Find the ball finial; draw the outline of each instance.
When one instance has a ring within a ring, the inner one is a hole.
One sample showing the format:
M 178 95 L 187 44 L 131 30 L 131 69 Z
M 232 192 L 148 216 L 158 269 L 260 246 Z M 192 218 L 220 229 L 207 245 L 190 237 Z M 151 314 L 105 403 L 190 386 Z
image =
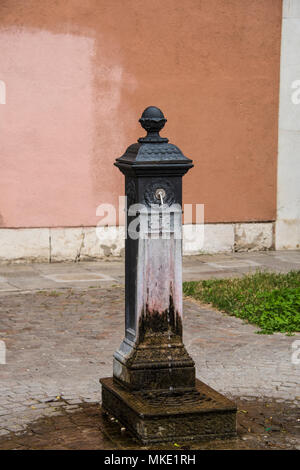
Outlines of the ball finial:
M 157 141 L 168 140 L 160 137 L 159 134 L 160 131 L 164 126 L 167 120 L 164 115 L 160 109 L 154 106 L 148 106 L 144 111 L 139 121 L 142 127 L 147 131 L 147 136 L 144 138 L 138 140 L 141 142 L 153 142 Z

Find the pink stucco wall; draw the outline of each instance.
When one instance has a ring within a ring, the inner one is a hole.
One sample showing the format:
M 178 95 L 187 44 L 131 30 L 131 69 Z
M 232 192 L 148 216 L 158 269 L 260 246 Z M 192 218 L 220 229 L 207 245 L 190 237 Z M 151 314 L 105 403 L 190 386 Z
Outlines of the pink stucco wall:
M 96 208 L 101 203 L 117 203 L 119 194 L 123 194 L 123 178 L 112 162 L 143 133 L 136 120 L 147 105 L 160 106 L 169 120 L 163 132 L 195 161 L 195 168 L 185 177 L 184 202 L 204 203 L 206 222 L 221 222 L 274 220 L 276 212 L 276 179 L 278 100 L 280 46 L 281 0 L 227 0 L 184 0 L 147 1 L 141 0 L 42 0 L 1 0 L 0 5 L 0 79 L 6 83 L 7 91 L 6 105 L 0 104 L 0 227 L 90 226 L 97 224 Z
M 89 162 L 93 151 L 93 132 L 94 128 L 93 115 L 91 62 L 93 55 L 94 41 L 90 38 L 61 34 L 55 35 L 43 30 L 30 31 L 11 29 L 0 33 L 1 71 L 6 83 L 6 104 L 0 108 L 0 146 L 2 171 L 0 173 L 0 209 L 3 225 L 16 227 L 64 225 L 72 225 L 78 221 L 87 225 L 92 223 L 96 202 L 91 184 L 92 175 Z

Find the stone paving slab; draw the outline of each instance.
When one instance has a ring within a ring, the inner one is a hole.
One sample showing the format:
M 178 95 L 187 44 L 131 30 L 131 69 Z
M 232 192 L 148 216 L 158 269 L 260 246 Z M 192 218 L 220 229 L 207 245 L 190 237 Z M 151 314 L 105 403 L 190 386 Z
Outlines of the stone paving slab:
M 48 289 L 67 289 L 71 287 L 85 289 L 90 286 L 109 287 L 118 284 L 124 285 L 124 260 L 120 258 L 109 258 L 95 262 L 64 263 L 8 264 L 0 264 L 0 295 L 31 290 Z M 279 272 L 287 272 L 293 269 L 300 269 L 300 251 L 277 251 L 233 253 L 209 255 L 185 256 L 183 262 L 183 280 L 195 280 L 239 276 L 249 272 L 253 272 L 258 269 Z
M 112 356 L 123 338 L 124 326 L 124 290 L 121 285 L 113 287 L 94 287 L 35 291 L 2 293 L 0 300 L 0 339 L 6 343 L 6 364 L 0 364 L 0 434 L 22 431 L 30 423 L 41 417 L 61 415 L 63 409 L 73 414 L 81 403 L 100 402 L 100 391 L 99 378 L 110 376 L 112 372 Z M 190 301 L 184 301 L 184 341 L 196 364 L 198 378 L 225 395 L 232 397 L 261 397 L 271 397 L 280 401 L 289 401 L 292 407 L 299 407 L 300 366 L 292 363 L 293 342 L 300 339 L 300 334 L 290 337 L 282 334 L 266 335 L 256 335 L 257 328 L 247 324 L 238 319 Z

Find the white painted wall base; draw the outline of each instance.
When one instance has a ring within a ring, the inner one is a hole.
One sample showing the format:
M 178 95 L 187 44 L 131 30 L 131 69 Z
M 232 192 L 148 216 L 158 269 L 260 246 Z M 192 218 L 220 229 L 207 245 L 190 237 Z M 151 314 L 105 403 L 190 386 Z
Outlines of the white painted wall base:
M 282 36 L 281 49 L 280 84 L 279 123 L 278 156 L 277 199 L 277 217 L 275 239 L 275 249 L 300 249 L 300 160 L 299 156 L 300 152 L 300 56 L 299 52 L 300 36 L 300 0 L 283 0 Z
M 239 224 L 235 224 L 235 251 L 249 251 L 266 250 L 274 248 L 274 242 L 273 238 L 274 236 L 273 223 L 243 223 Z
M 300 219 L 289 219 L 285 220 L 279 220 L 276 222 L 275 237 L 275 249 L 277 250 L 300 249 Z
M 122 256 L 124 251 L 124 227 L 97 227 L 97 235 L 95 227 L 81 228 L 43 228 L 21 229 L 0 229 L 0 262 L 50 262 L 91 260 L 111 256 Z M 211 253 L 241 251 L 268 250 L 273 248 L 273 223 L 268 222 L 264 223 L 226 224 L 186 225 L 183 228 L 183 254 L 190 255 L 204 253 Z

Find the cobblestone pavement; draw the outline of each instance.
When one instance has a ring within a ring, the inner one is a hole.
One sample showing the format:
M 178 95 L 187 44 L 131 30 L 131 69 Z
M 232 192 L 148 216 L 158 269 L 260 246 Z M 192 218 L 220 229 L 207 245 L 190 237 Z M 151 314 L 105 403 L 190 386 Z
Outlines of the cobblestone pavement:
M 2 292 L 0 299 L 0 339 L 5 341 L 7 351 L 6 364 L 0 365 L 0 437 L 8 436 L 10 432 L 22 432 L 27 425 L 42 417 L 54 417 L 66 412 L 71 414 L 77 412 L 82 403 L 100 402 L 99 378 L 112 375 L 112 356 L 122 339 L 124 328 L 124 288 L 118 285 L 105 288 L 92 285 L 83 288 L 30 291 L 24 292 Z M 198 377 L 219 391 L 234 397 L 244 397 L 249 400 L 253 397 L 272 397 L 280 402 L 288 401 L 293 409 L 299 407 L 299 390 L 300 366 L 293 364 L 291 359 L 293 342 L 300 339 L 300 334 L 290 337 L 281 334 L 267 335 L 255 335 L 256 327 L 244 323 L 239 319 L 234 318 L 187 300 L 184 305 L 184 341 L 196 364 Z

